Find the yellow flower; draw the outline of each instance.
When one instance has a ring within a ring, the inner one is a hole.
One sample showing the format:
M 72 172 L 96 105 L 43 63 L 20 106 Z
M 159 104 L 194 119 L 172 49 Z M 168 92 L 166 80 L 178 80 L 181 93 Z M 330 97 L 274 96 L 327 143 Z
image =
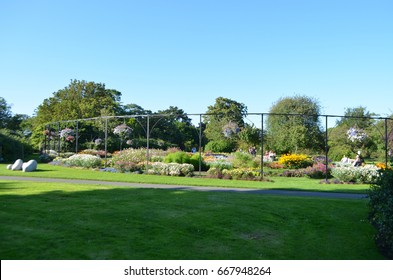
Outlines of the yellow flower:
M 284 154 L 286 155 L 282 155 L 279 159 L 279 163 L 289 168 L 298 168 L 305 167 L 311 163 L 310 157 L 304 154 Z

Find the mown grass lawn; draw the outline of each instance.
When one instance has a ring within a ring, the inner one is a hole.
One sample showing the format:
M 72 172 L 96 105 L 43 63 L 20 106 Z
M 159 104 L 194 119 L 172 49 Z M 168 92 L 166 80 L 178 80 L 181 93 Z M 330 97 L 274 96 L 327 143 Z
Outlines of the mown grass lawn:
M 6 164 L 0 164 L 0 176 L 25 176 L 51 178 L 82 179 L 91 180 L 114 181 L 153 184 L 187 185 L 200 186 L 207 186 L 230 187 L 245 188 L 268 189 L 285 189 L 294 190 L 317 191 L 343 192 L 360 193 L 366 193 L 370 186 L 365 184 L 321 184 L 321 180 L 317 179 L 301 178 L 273 177 L 266 177 L 273 181 L 269 182 L 234 180 L 226 180 L 203 178 L 194 177 L 192 178 L 136 174 L 114 173 L 83 169 L 54 166 L 47 164 L 38 164 L 38 171 L 32 172 L 11 171 L 6 169 Z
M 367 220 L 367 200 L 357 200 L 287 197 L 249 194 L 142 189 L 96 185 L 81 185 L 58 183 L 38 183 L 2 180 L 0 184 L 0 255 L 3 259 L 290 259 L 382 259 L 373 242 L 373 229 Z

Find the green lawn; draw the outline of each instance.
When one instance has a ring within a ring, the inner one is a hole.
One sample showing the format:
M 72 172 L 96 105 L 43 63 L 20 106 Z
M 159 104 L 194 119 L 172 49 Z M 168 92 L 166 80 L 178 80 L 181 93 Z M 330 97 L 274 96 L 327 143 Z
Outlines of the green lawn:
M 357 200 L 287 197 L 249 194 L 142 189 L 96 185 L 81 185 L 58 183 L 39 183 L 2 180 L 0 184 L 0 259 L 188 259 L 382 259 L 373 242 L 373 229 L 367 220 L 367 200 Z M 70 169 L 66 171 L 40 164 L 40 171 L 26 175 L 63 176 L 98 179 L 109 175 L 96 172 L 97 176 L 93 178 L 92 172 Z M 111 174 L 117 180 L 137 177 L 127 174 Z M 2 165 L 0 175 L 9 174 Z M 263 186 L 269 183 L 255 183 Z
M 140 183 L 162 184 L 183 185 L 207 186 L 231 187 L 265 189 L 289 189 L 296 190 L 319 191 L 347 192 L 358 193 L 366 193 L 370 185 L 360 184 L 321 184 L 319 179 L 297 178 L 275 177 L 267 177 L 274 182 L 260 182 L 250 181 L 228 180 L 201 178 L 196 177 L 191 178 L 164 176 L 129 174 L 102 172 L 97 171 L 63 167 L 46 164 L 38 164 L 38 171 L 32 172 L 11 171 L 6 169 L 6 164 L 0 164 L 0 176 L 30 176 L 35 177 L 58 178 L 80 179 L 93 180 L 114 181 Z

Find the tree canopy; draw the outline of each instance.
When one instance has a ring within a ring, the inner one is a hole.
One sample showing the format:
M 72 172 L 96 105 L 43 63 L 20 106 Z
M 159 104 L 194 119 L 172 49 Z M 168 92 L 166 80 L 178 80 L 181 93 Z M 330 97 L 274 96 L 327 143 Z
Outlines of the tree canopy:
M 41 124 L 53 121 L 67 120 L 96 117 L 103 115 L 116 115 L 120 110 L 120 104 L 121 92 L 114 90 L 105 88 L 105 84 L 75 80 L 72 80 L 68 86 L 54 93 L 52 97 L 45 99 L 36 112 L 36 120 Z
M 376 122 L 374 113 L 369 112 L 366 107 L 359 106 L 361 107 L 347 108 L 343 116 L 336 122 L 336 126 L 329 129 L 329 155 L 333 160 L 338 160 L 344 156 L 354 157 L 357 152 L 361 151 L 363 157 L 377 157 L 381 156 L 380 151 L 384 150 L 384 130 L 385 122 Z
M 8 105 L 6 100 L 2 97 L 0 97 L 0 128 L 6 128 L 8 123 L 11 118 L 12 114 L 11 115 L 10 105 Z
M 154 112 L 147 110 L 136 104 L 121 105 L 121 92 L 113 89 L 106 89 L 105 84 L 75 80 L 71 80 L 70 84 L 43 101 L 36 111 L 36 116 L 30 118 L 25 115 L 13 115 L 9 105 L 4 98 L 0 97 L 0 129 L 3 129 L 3 134 L 18 135 L 22 141 L 27 140 L 37 148 L 42 147 L 43 141 L 44 124 L 58 122 L 50 128 L 54 134 L 53 138 L 58 137 L 60 131 L 66 128 L 74 129 L 78 126 L 78 137 L 80 149 L 91 148 L 96 141 L 105 137 L 105 127 L 109 133 L 108 150 L 113 151 L 127 147 L 146 147 L 148 135 L 150 146 L 160 148 L 176 147 L 190 151 L 201 142 L 206 151 L 223 152 L 231 152 L 235 150 L 246 150 L 251 147 L 260 146 L 262 133 L 260 129 L 243 121 L 247 115 L 247 108 L 244 104 L 228 98 L 218 97 L 213 105 L 208 107 L 200 128 L 193 125 L 186 112 L 175 106 L 171 106 L 167 109 Z M 318 101 L 310 97 L 298 96 L 281 98 L 273 104 L 266 119 L 266 124 L 264 132 L 266 149 L 274 150 L 277 154 L 303 152 L 320 153 L 325 147 L 325 138 L 320 122 L 320 106 Z M 337 121 L 336 126 L 328 129 L 329 158 L 337 160 L 344 155 L 352 155 L 361 149 L 363 155 L 378 158 L 383 157 L 387 151 L 386 144 L 392 150 L 393 136 L 393 121 L 387 119 L 379 120 L 363 106 L 355 108 L 347 108 L 343 117 Z M 120 142 L 113 133 L 115 126 L 124 125 L 132 129 L 127 141 Z M 108 121 L 101 119 L 70 123 L 67 121 L 99 117 L 102 116 L 115 116 Z M 347 135 L 352 131 L 357 136 L 366 136 L 360 141 L 355 141 Z M 29 138 L 31 129 L 34 133 Z M 202 131 L 201 140 L 198 132 Z M 387 129 L 387 137 L 384 136 Z
M 230 137 L 224 135 L 225 125 L 235 133 L 236 128 L 240 128 L 244 127 L 244 122 L 243 118 L 247 113 L 247 107 L 242 103 L 226 98 L 222 97 L 217 97 L 214 105 L 208 107 L 204 120 L 206 124 L 206 131 L 205 129 L 206 136 L 209 140 L 214 141 L 223 140 Z M 236 134 L 233 132 L 232 136 Z
M 354 127 L 355 126 L 359 128 L 364 129 L 368 127 L 374 123 L 374 120 L 371 118 L 376 116 L 376 114 L 374 113 L 369 112 L 366 107 L 365 107 L 359 106 L 361 107 L 350 108 L 346 108 L 344 115 L 341 119 L 337 121 L 336 126 L 344 126 L 348 128 L 350 127 Z
M 271 108 L 266 122 L 267 128 L 268 148 L 274 150 L 279 153 L 296 152 L 300 150 L 320 150 L 323 146 L 323 136 L 321 131 L 319 118 L 320 108 L 318 101 L 310 97 L 297 95 L 299 96 L 280 98 Z
M 205 134 L 207 139 L 210 141 L 207 146 L 208 150 L 225 152 L 229 152 L 237 148 L 238 133 L 244 126 L 244 118 L 247 113 L 247 107 L 242 103 L 223 97 L 217 97 L 214 105 L 208 107 L 206 114 L 203 118 L 206 124 Z

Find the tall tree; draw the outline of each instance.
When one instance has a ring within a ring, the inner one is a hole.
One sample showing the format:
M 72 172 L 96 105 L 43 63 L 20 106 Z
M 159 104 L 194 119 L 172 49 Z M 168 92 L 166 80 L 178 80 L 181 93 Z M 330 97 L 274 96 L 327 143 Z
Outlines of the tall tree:
M 244 127 L 244 122 L 243 118 L 247 115 L 247 107 L 242 103 L 227 98 L 221 97 L 217 97 L 214 106 L 209 106 L 205 116 L 204 115 L 204 120 L 206 124 L 206 131 L 205 129 L 206 137 L 211 141 L 218 141 L 227 139 L 235 136 L 240 129 Z
M 287 97 L 279 99 L 270 109 L 270 114 L 267 119 L 267 136 L 269 140 L 268 148 L 274 150 L 279 153 L 296 152 L 300 150 L 320 150 L 323 146 L 323 136 L 321 130 L 319 118 L 320 112 L 320 106 L 317 100 L 310 97 L 297 95 L 293 97 Z
M 0 97 L 0 128 L 6 128 L 12 116 L 10 108 L 6 101 L 3 97 Z
M 22 124 L 28 120 L 30 116 L 23 114 L 12 114 L 11 109 L 11 107 L 6 101 L 3 97 L 0 97 L 0 128 L 6 128 L 15 131 L 22 130 L 25 128 Z
M 80 119 L 111 115 L 115 115 L 119 112 L 121 107 L 120 102 L 121 94 L 119 91 L 105 88 L 105 84 L 85 81 L 72 80 L 68 86 L 54 93 L 52 97 L 45 99 L 41 105 L 37 108 L 34 120 L 34 125 L 33 138 L 34 144 L 38 147 L 42 139 L 42 133 L 45 124 L 58 121 Z M 84 141 L 89 141 L 93 139 L 94 134 L 96 133 L 92 127 L 85 127 L 84 137 L 88 137 Z M 91 132 L 86 130 L 91 128 Z
M 354 127 L 355 126 L 358 128 L 362 129 L 366 129 L 371 126 L 374 122 L 375 121 L 371 118 L 376 116 L 376 114 L 374 113 L 369 112 L 366 107 L 365 107 L 359 106 L 361 107 L 350 108 L 346 108 L 344 115 L 341 119 L 336 122 L 336 126 Z
M 135 118 L 130 118 L 126 120 L 127 125 L 131 127 L 133 131 L 132 134 L 134 139 L 135 138 L 146 138 L 147 118 L 144 116 L 148 115 L 152 115 L 152 111 L 144 109 L 144 108 L 139 105 L 133 103 L 122 106 L 122 112 L 119 114 L 124 115 L 131 116 L 135 116 Z
M 116 114 L 120 109 L 120 103 L 121 93 L 115 90 L 106 89 L 104 84 L 99 83 L 74 80 L 72 80 L 68 86 L 54 93 L 52 97 L 45 99 L 36 112 L 37 122 L 42 123 L 64 120 L 68 120 L 86 118 L 97 117 L 103 114 Z
M 378 146 L 384 147 L 384 122 L 377 123 L 373 118 L 375 114 L 368 111 L 366 107 L 359 106 L 361 107 L 349 108 L 346 109 L 343 117 L 336 122 L 336 126 L 329 129 L 329 157 L 334 160 L 338 160 L 344 156 L 354 157 L 356 153 L 360 150 L 363 157 L 368 157 L 372 155 L 374 157 L 379 157 Z
M 152 134 L 152 135 L 174 144 L 182 149 L 191 150 L 191 148 L 198 144 L 198 131 L 193 125 L 191 120 L 183 110 L 175 106 L 170 106 L 168 109 L 156 112 L 158 115 L 162 115 L 155 119 L 156 123 L 156 128 Z

